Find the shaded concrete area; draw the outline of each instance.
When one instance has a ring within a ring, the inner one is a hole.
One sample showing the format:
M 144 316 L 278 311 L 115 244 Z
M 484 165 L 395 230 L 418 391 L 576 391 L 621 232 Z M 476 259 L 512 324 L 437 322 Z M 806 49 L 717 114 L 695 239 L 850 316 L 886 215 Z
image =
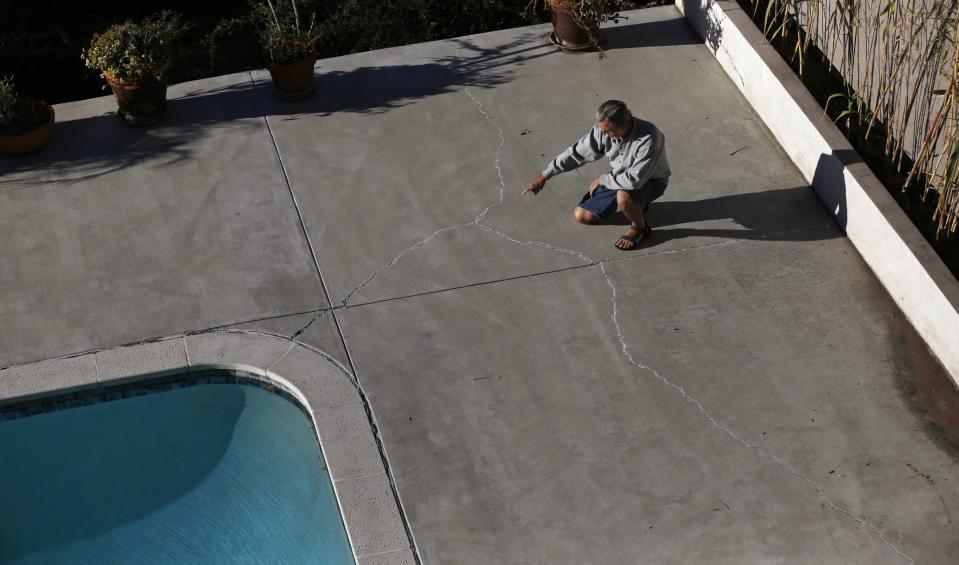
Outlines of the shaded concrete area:
M 628 20 L 609 30 L 608 56 L 560 54 L 543 41 L 548 27 L 525 28 L 320 61 L 317 96 L 301 105 L 274 101 L 265 72 L 179 85 L 166 126 L 129 134 L 98 115 L 111 107 L 106 99 L 67 105 L 59 145 L 97 135 L 70 123 L 81 121 L 143 138 L 103 156 L 82 157 L 58 145 L 28 161 L 0 160 L 0 220 L 8 240 L 0 282 L 0 366 L 170 334 L 224 327 L 294 338 L 327 353 L 354 373 L 366 397 L 419 558 L 423 563 L 948 563 L 959 551 L 954 515 L 959 507 L 957 452 L 925 414 L 929 406 L 948 414 L 929 384 L 945 378 L 941 369 L 779 147 L 673 6 L 630 12 Z M 555 178 L 537 197 L 519 198 L 519 191 L 551 158 L 588 129 L 599 101 L 620 97 L 665 132 L 673 175 L 668 191 L 650 210 L 653 238 L 637 252 L 623 253 L 611 247 L 622 225 L 577 226 L 570 211 L 603 163 Z M 77 233 L 107 220 L 114 226 L 84 247 Z M 94 196 L 66 201 L 78 186 Z M 96 269 L 76 247 L 100 261 Z
M 3 241 L 0 274 L 0 366 L 146 339 L 172 333 L 328 306 L 320 283 L 248 73 L 170 87 L 170 111 L 163 127 L 140 129 L 125 127 L 111 113 L 117 108 L 112 96 L 59 106 L 56 135 L 44 152 L 22 159 L 4 157 L 0 164 L 0 237 Z

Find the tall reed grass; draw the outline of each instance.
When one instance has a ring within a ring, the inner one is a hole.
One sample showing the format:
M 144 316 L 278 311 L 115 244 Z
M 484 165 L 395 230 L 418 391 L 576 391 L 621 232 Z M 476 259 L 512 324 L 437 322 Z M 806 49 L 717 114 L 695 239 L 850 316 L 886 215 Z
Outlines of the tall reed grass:
M 959 53 L 955 46 L 959 35 L 958 0 L 744 0 L 769 39 L 788 42 L 787 55 L 795 58 L 801 74 L 811 43 L 826 56 L 845 84 L 844 90 L 829 97 L 826 105 L 847 130 L 860 132 L 868 139 L 884 139 L 884 156 L 904 176 L 901 190 L 920 190 L 924 201 L 934 190 L 939 197 L 931 221 L 936 224 L 936 240 L 955 233 L 959 224 Z

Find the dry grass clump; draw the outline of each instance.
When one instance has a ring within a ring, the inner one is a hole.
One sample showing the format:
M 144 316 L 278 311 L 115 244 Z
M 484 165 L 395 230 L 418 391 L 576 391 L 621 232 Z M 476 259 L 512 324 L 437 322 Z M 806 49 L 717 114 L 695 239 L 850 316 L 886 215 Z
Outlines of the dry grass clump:
M 932 220 L 937 224 L 936 239 L 955 233 L 959 224 L 959 54 L 955 45 L 959 33 L 958 0 L 880 0 L 873 2 L 854 0 L 745 0 L 768 38 L 791 41 L 789 49 L 803 71 L 803 58 L 811 43 L 830 58 L 830 63 L 842 76 L 846 86 L 845 91 L 830 96 L 827 107 L 835 103 L 843 104 L 836 120 L 842 120 L 847 129 L 863 129 L 867 140 L 874 135 L 878 124 L 885 128 L 884 156 L 906 177 L 901 190 L 921 190 L 923 201 L 933 190 L 939 194 Z M 904 162 L 912 165 L 903 172 Z M 795 34 L 799 26 L 805 33 Z

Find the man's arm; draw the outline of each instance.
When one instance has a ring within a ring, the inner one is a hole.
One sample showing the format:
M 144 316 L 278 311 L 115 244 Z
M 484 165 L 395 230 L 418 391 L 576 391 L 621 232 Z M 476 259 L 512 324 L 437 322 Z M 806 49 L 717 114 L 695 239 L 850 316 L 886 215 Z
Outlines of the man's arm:
M 546 178 L 541 174 L 536 177 L 529 183 L 525 189 L 520 195 L 524 195 L 531 192 L 534 194 L 536 194 L 544 188 L 546 182 Z
M 556 156 L 545 170 L 528 184 L 522 193 L 524 195 L 531 192 L 535 195 L 544 188 L 547 180 L 555 175 L 575 169 L 582 165 L 599 159 L 605 154 L 606 146 L 609 142 L 608 138 L 604 140 L 602 131 L 598 126 L 594 126 L 587 134 L 562 153 Z
M 542 173 L 543 177 L 547 180 L 555 175 L 573 170 L 587 163 L 595 161 L 603 157 L 611 142 L 598 126 L 594 126 L 588 133 L 563 152 L 556 156 Z

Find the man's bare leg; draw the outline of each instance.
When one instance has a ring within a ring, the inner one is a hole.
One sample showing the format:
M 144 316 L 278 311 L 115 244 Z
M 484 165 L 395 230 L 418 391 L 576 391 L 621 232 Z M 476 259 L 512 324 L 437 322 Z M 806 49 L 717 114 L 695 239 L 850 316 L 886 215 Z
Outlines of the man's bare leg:
M 574 210 L 574 218 L 577 223 L 586 224 L 594 224 L 599 223 L 600 219 L 598 216 L 587 210 L 581 207 L 577 206 Z
M 617 197 L 617 210 L 621 212 L 631 221 L 631 225 L 626 235 L 631 239 L 641 235 L 646 229 L 646 219 L 642 207 L 634 204 L 627 191 L 619 190 L 616 195 Z M 622 238 L 615 243 L 616 247 L 625 250 L 631 249 L 637 245 L 637 243 L 628 239 Z

